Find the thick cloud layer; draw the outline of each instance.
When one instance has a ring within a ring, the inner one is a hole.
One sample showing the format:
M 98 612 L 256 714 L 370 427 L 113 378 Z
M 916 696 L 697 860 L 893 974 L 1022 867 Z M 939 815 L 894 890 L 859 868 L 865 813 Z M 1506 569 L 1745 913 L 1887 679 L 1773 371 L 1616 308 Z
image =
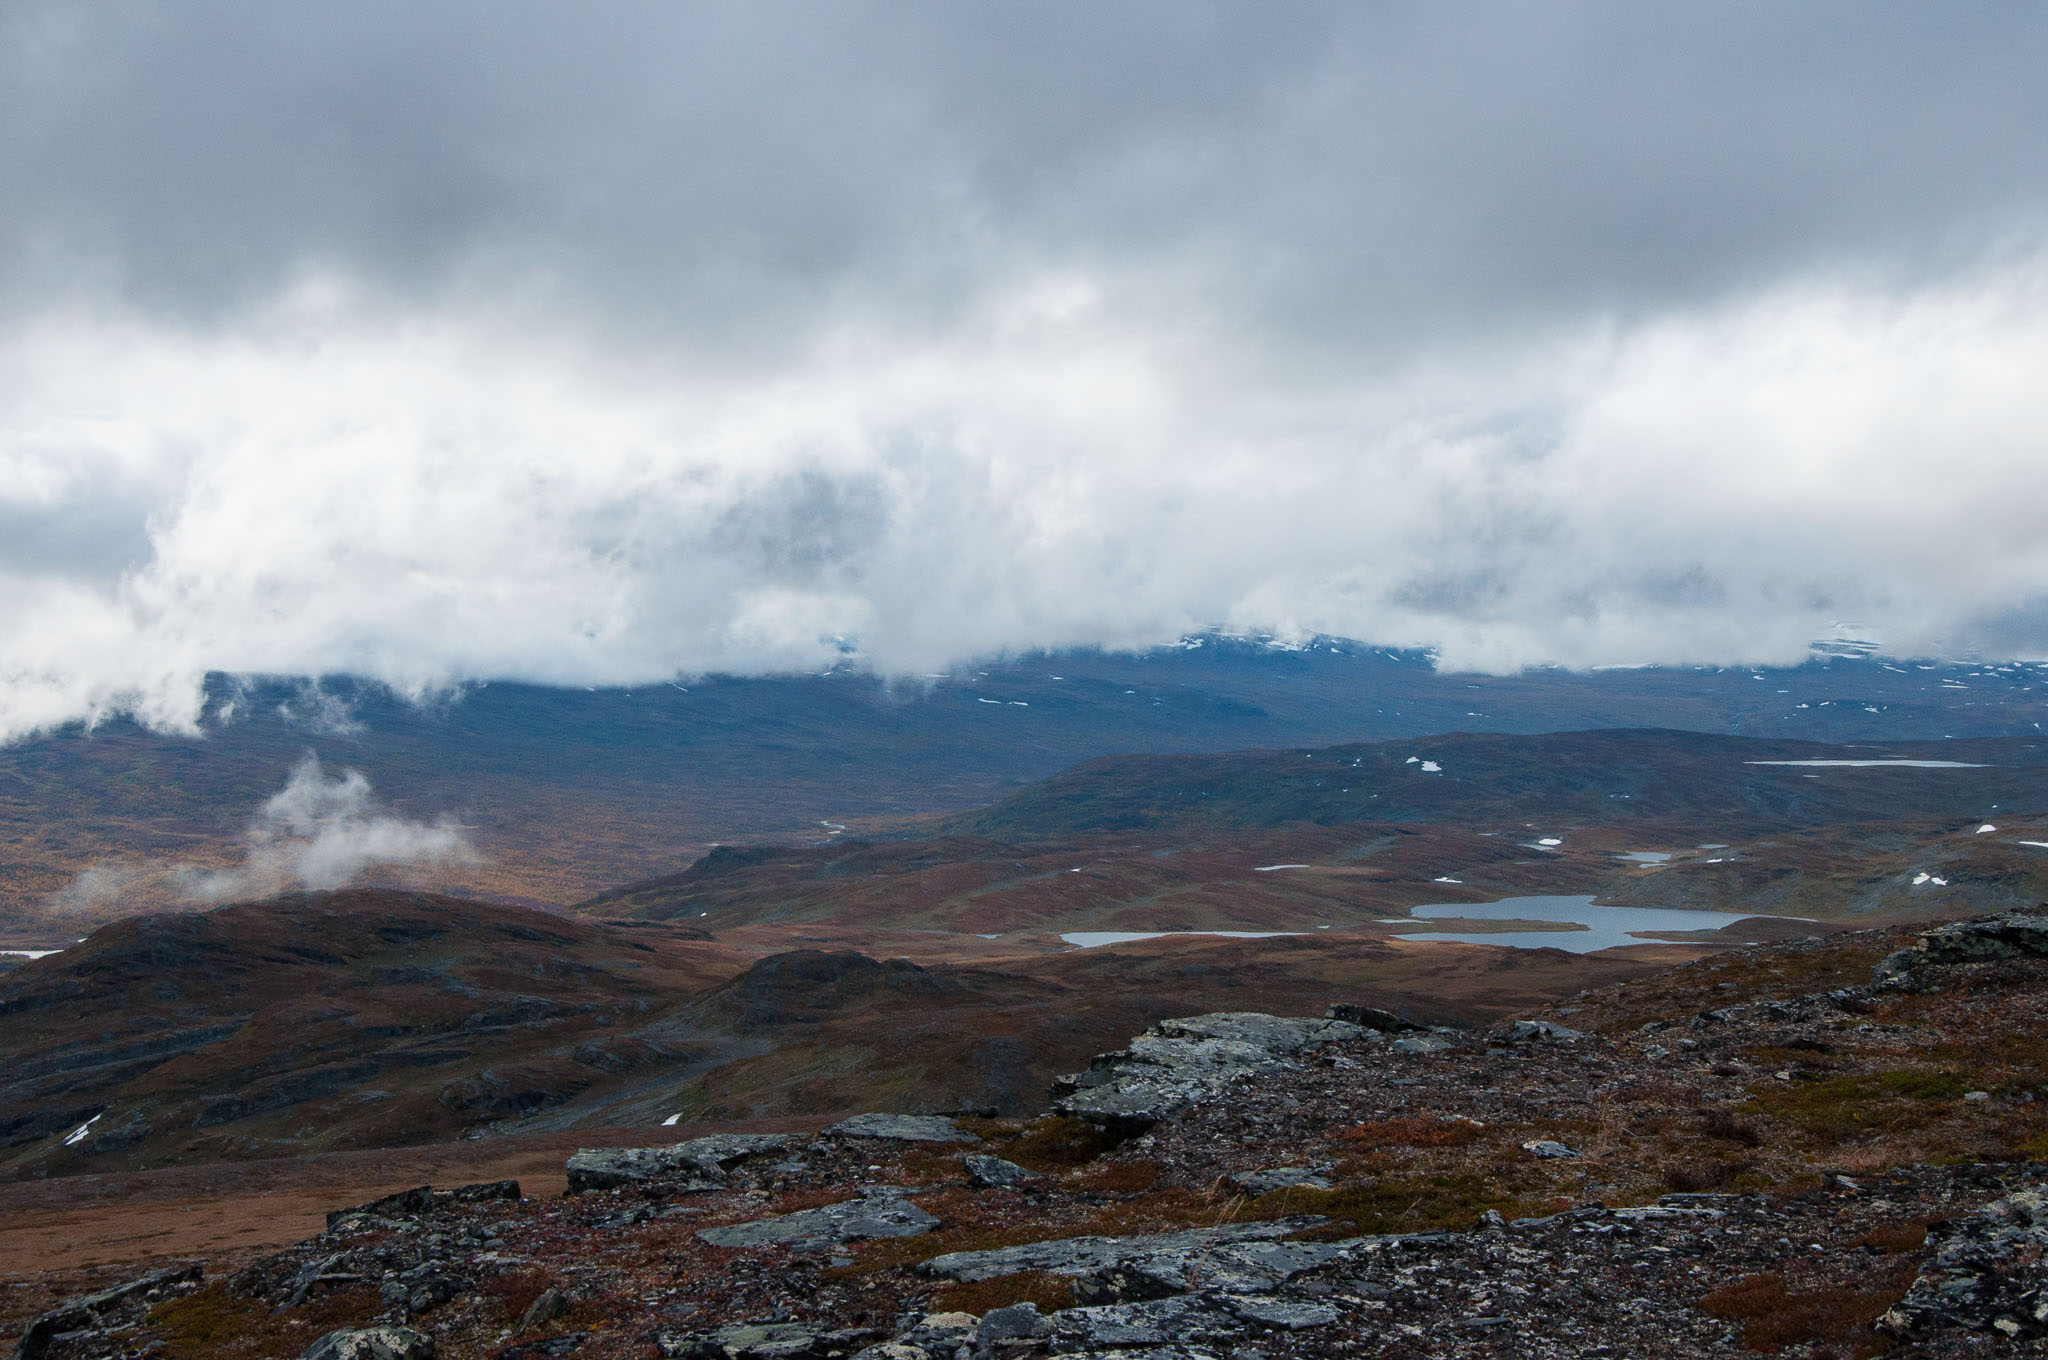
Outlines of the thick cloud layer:
M 1440 646 L 1449 665 L 1787 659 L 1845 620 L 1901 650 L 2048 651 L 2048 394 L 2048 22 L 2036 9 L 1359 7 L 1143 6 L 249 7 L 14 6 L 0 24 L 0 739 L 113 708 L 189 727 L 205 671 L 359 672 L 416 690 L 471 676 L 586 683 L 815 666 L 847 653 L 900 672 L 1023 645 L 1143 644 L 1215 622 Z

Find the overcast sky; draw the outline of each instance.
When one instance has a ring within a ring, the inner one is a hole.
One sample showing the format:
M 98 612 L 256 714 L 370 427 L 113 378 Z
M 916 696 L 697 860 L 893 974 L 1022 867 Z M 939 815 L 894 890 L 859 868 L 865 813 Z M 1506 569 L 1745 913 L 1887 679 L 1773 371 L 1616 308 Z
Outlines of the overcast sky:
M 189 725 L 204 672 L 360 673 L 412 689 L 492 676 L 587 684 L 814 667 L 848 647 L 889 673 L 1036 645 L 1142 645 L 1213 623 L 1439 647 L 1448 666 L 1790 660 L 1844 623 L 1900 652 L 2048 653 L 2048 16 L 2042 5 L 1092 4 L 52 4 L 0 7 L 0 738 L 112 708 Z

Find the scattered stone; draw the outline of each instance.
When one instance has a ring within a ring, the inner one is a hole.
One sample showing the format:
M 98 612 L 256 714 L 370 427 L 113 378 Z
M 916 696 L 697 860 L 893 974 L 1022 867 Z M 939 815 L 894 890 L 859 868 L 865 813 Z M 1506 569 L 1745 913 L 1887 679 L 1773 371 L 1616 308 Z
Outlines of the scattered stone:
M 435 1344 L 430 1336 L 410 1328 L 394 1326 L 334 1330 L 321 1337 L 302 1353 L 301 1360 L 431 1360 L 435 1353 Z
M 1320 1189 L 1332 1188 L 1326 1174 L 1332 1169 L 1331 1164 L 1321 1164 L 1313 1167 L 1296 1166 L 1272 1168 L 1234 1175 L 1229 1179 L 1233 1185 L 1248 1193 L 1257 1195 L 1284 1188 L 1304 1187 Z
M 971 1183 L 979 1188 L 1007 1188 L 1041 1178 L 1036 1173 L 1002 1158 L 990 1155 L 967 1155 L 961 1160 Z
M 958 1128 L 950 1117 L 935 1115 L 900 1115 L 871 1113 L 853 1116 L 826 1129 L 825 1134 L 830 1136 L 867 1138 L 896 1141 L 945 1143 L 978 1142 L 978 1136 Z
M 1579 1152 L 1564 1144 L 1554 1140 L 1528 1140 L 1520 1144 L 1522 1149 L 1539 1158 L 1551 1159 L 1574 1158 L 1579 1156 Z
M 1425 1056 L 1448 1052 L 1456 1046 L 1447 1036 L 1433 1033 L 1409 1034 L 1394 1040 L 1389 1047 L 1392 1052 L 1406 1056 Z
M 904 1198 L 904 1192 L 893 1188 L 870 1193 L 862 1198 L 755 1221 L 698 1230 L 698 1237 L 713 1246 L 743 1248 L 784 1245 L 800 1250 L 813 1250 L 851 1241 L 918 1236 L 939 1225 L 940 1220 Z

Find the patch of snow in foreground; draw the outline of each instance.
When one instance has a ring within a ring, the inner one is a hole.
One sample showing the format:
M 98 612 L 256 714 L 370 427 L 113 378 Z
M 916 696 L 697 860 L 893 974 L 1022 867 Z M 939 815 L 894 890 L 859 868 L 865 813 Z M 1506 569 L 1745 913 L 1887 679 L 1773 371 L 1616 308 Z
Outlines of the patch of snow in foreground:
M 1999 829 L 1995 825 L 1987 823 L 1979 826 L 1974 834 L 1983 834 L 1995 832 Z
M 31 960 L 49 956 L 62 951 L 55 949 L 0 949 L 0 957 L 18 957 Z
M 1425 760 L 1420 763 L 1420 771 L 1424 773 L 1442 773 L 1442 768 L 1439 763 L 1432 760 Z
M 1289 863 L 1264 866 L 1255 866 L 1251 871 L 1256 872 L 1270 872 L 1280 870 L 1308 868 L 1312 866 L 1302 863 Z
M 663 1127 L 673 1126 L 679 1123 L 682 1116 L 680 1112 L 669 1116 L 661 1122 Z
M 2016 844 L 2038 848 L 2048 849 L 2048 842 L 2021 840 Z
M 1537 844 L 1544 847 L 1556 847 L 1560 846 L 1564 843 L 1561 838 L 1548 837 L 1550 838 L 1539 838 Z
M 103 1117 L 105 1110 L 89 1119 L 70 1134 L 63 1141 L 63 1146 L 73 1146 L 83 1141 L 88 1137 L 93 1125 Z
M 1463 881 L 1448 876 L 1441 876 L 1431 880 L 1438 883 L 1459 884 Z
M 1923 872 L 1917 873 L 1912 882 L 1913 887 L 1932 883 L 1937 886 L 1948 886 L 1948 879 Z

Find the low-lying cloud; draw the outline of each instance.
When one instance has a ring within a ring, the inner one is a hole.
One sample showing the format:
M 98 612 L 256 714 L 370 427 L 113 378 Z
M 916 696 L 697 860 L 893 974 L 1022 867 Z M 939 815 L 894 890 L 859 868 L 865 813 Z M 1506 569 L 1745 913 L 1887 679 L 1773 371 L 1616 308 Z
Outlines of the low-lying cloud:
M 194 731 L 206 673 L 361 674 L 416 695 L 471 678 L 599 685 L 861 663 L 900 674 L 1013 648 L 1144 645 L 1212 624 L 1437 647 L 1448 666 L 1791 660 L 1845 622 L 1901 652 L 2047 653 L 2048 325 L 2048 20 L 2021 6 L 1970 14 L 1818 7 L 1406 11 L 1228 5 L 1038 6 L 993 25 L 965 11 L 624 6 L 616 23 L 498 8 L 309 8 L 276 23 L 203 1 L 164 11 L 23 4 L 0 21 L 0 539 L 0 740 L 115 711 Z
M 329 777 L 315 757 L 308 756 L 294 769 L 285 787 L 266 801 L 244 834 L 241 862 L 228 867 L 110 863 L 91 866 L 51 901 L 58 910 L 101 910 L 129 904 L 154 906 L 166 896 L 190 904 L 259 898 L 294 889 L 324 890 L 345 887 L 374 871 L 422 869 L 478 863 L 479 857 L 459 826 L 446 819 L 430 823 L 394 816 L 379 808 L 367 778 L 354 769 Z

